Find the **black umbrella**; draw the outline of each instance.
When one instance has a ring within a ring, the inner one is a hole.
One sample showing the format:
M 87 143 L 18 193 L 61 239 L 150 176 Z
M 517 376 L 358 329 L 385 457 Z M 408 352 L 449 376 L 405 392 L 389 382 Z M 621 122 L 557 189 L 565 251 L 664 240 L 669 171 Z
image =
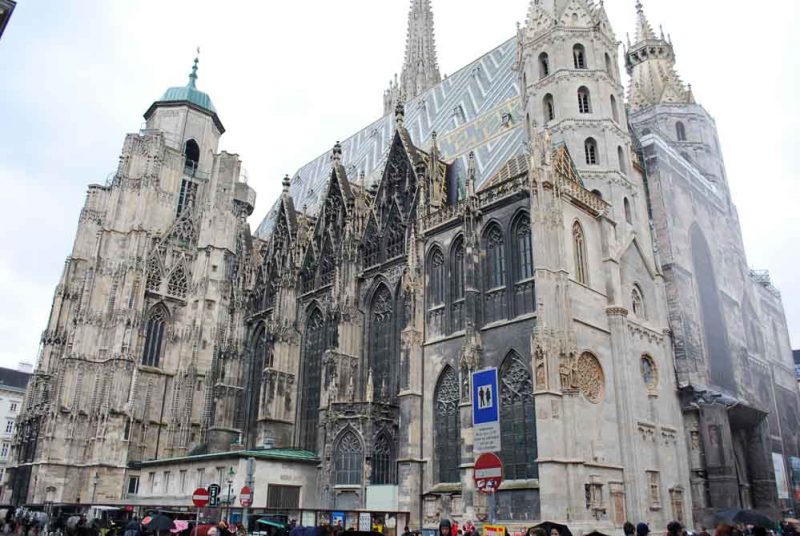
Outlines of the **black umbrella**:
M 547 536 L 550 536 L 551 529 L 556 529 L 560 536 L 572 536 L 570 529 L 565 525 L 549 521 L 546 521 L 532 527 L 530 528 L 540 528 L 544 530 Z
M 164 514 L 159 514 L 152 517 L 148 523 L 145 526 L 148 530 L 156 532 L 169 531 L 174 528 L 174 524 L 172 519 L 168 516 Z
M 606 534 L 595 530 L 588 533 L 583 536 L 610 536 Z
M 718 510 L 715 517 L 716 523 L 725 523 L 733 525 L 738 524 L 750 525 L 767 528 L 772 528 L 776 525 L 770 518 L 754 510 L 746 510 L 731 508 Z

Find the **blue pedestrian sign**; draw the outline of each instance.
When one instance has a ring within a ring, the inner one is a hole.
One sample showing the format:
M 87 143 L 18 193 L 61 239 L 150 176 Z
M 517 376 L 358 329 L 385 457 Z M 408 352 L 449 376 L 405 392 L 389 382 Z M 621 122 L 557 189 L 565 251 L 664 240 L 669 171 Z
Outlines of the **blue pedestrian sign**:
M 499 419 L 499 400 L 498 375 L 496 367 L 473 372 L 471 376 L 474 441 L 474 453 L 495 452 L 501 451 L 501 439 Z

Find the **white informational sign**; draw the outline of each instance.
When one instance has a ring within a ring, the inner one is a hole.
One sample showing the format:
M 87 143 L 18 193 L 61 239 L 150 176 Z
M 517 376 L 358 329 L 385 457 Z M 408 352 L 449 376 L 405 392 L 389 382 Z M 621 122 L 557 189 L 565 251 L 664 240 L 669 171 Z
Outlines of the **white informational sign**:
M 777 490 L 779 499 L 789 499 L 789 492 L 784 459 L 782 454 L 773 452 L 772 455 Z
M 368 512 L 360 512 L 359 514 L 358 531 L 372 531 L 372 525 L 371 514 Z
M 474 442 L 473 452 L 478 454 L 490 452 L 499 452 L 501 448 L 501 434 L 499 418 L 499 400 L 498 377 L 496 368 L 490 368 L 475 372 L 471 375 Z

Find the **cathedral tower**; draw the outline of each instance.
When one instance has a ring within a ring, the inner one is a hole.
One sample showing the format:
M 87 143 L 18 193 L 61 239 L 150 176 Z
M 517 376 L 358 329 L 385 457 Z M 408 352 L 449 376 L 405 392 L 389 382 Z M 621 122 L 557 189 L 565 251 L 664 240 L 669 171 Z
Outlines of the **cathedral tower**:
M 636 41 L 626 49 L 626 67 L 631 76 L 629 95 L 630 121 L 644 161 L 649 193 L 649 206 L 666 287 L 668 312 L 689 451 L 691 494 L 696 524 L 712 523 L 714 510 L 721 508 L 755 508 L 774 512 L 789 505 L 778 502 L 771 456 L 797 457 L 798 398 L 792 382 L 792 360 L 780 296 L 765 274 L 748 268 L 737 212 L 730 195 L 713 118 L 695 99 L 676 73 L 673 43 L 660 32 L 657 36 L 646 18 L 641 2 L 636 1 Z
M 19 421 L 13 450 L 17 465 L 11 478 L 14 503 L 103 503 L 122 499 L 123 490 L 132 489 L 126 470 L 131 462 L 183 455 L 212 443 L 218 450 L 237 440 L 237 426 L 241 421 L 241 390 L 237 388 L 241 368 L 240 340 L 242 317 L 230 305 L 240 300 L 244 271 L 237 268 L 246 259 L 250 233 L 245 218 L 252 212 L 256 194 L 240 180 L 241 163 L 235 154 L 216 152 L 224 129 L 209 96 L 197 89 L 197 58 L 186 85 L 169 88 L 145 113 L 146 128 L 126 137 L 115 174 L 105 185 L 90 184 L 73 246 L 55 294 L 38 361 Z
M 436 54 L 431 0 L 411 0 L 409 15 L 405 57 L 399 83 L 396 77 L 384 94 L 384 115 L 391 113 L 394 108 L 395 102 L 401 99 L 406 102 L 417 96 L 441 81 Z

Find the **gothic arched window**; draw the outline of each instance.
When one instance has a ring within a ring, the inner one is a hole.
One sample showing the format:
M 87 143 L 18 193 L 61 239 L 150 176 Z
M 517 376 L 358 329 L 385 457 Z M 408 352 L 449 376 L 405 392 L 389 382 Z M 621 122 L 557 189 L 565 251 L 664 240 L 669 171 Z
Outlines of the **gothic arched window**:
M 443 253 L 439 247 L 434 247 L 429 256 L 429 307 L 437 306 L 444 303 L 445 295 L 445 266 Z
M 717 265 L 712 257 L 706 240 L 698 226 L 694 223 L 690 233 L 693 268 L 697 296 L 698 294 L 702 322 L 704 345 L 711 381 L 716 385 L 733 389 L 735 384 L 735 380 L 726 333 L 725 320 L 722 311 L 714 270 Z
M 623 201 L 625 219 L 628 224 L 632 224 L 632 215 L 631 206 L 629 201 L 627 197 L 625 197 Z
M 434 440 L 437 472 L 436 473 L 437 481 L 441 483 L 452 483 L 460 481 L 459 471 L 460 459 L 460 440 L 461 436 L 459 411 L 460 393 L 458 377 L 453 369 L 448 365 L 440 375 L 435 392 Z
M 606 71 L 609 77 L 613 80 L 615 80 L 614 72 L 613 67 L 612 61 L 610 55 L 607 53 L 605 53 L 605 59 Z
M 555 115 L 554 100 L 552 94 L 549 93 L 544 96 L 543 101 L 543 110 L 545 121 L 551 121 L 555 119 Z
M 185 298 L 188 291 L 188 283 L 186 271 L 182 265 L 174 270 L 170 276 L 167 288 L 169 294 L 181 298 Z
M 582 284 L 588 284 L 587 251 L 586 252 L 585 236 L 582 227 L 578 221 L 575 221 L 572 230 L 574 255 L 575 275 L 575 279 Z
M 268 309 L 274 306 L 277 295 L 277 288 L 276 275 L 273 271 L 269 271 L 266 278 L 265 285 L 265 292 L 264 299 L 265 309 Z
M 483 243 L 485 253 L 484 270 L 484 320 L 489 323 L 505 317 L 506 309 L 505 247 L 503 232 L 498 224 L 492 223 L 484 234 Z
M 585 151 L 585 160 L 587 165 L 594 165 L 598 164 L 598 154 L 597 143 L 594 138 L 586 138 L 584 145 Z
M 676 132 L 677 140 L 680 141 L 686 141 L 686 132 L 684 124 L 681 122 L 679 120 L 676 124 Z
M 451 321 L 452 331 L 459 331 L 464 329 L 465 278 L 464 264 L 465 260 L 465 250 L 463 237 L 458 237 L 453 246 L 451 256 L 451 296 L 452 302 L 451 306 L 452 310 Z
M 301 289 L 302 293 L 306 293 L 312 291 L 315 285 L 316 269 L 316 261 L 314 257 L 313 244 L 309 244 L 308 249 L 303 267 L 300 274 L 301 284 Z
M 260 323 L 254 332 L 251 341 L 251 346 L 254 362 L 257 366 L 259 376 L 264 367 L 272 366 L 272 357 L 271 352 L 268 351 L 269 343 L 265 326 L 263 323 Z
M 396 455 L 396 448 L 394 442 L 389 434 L 385 431 L 378 434 L 373 447 L 372 456 L 372 474 L 370 480 L 370 485 L 376 485 L 397 484 Z
M 619 145 L 617 150 L 618 156 L 618 163 L 619 171 L 624 174 L 627 172 L 626 158 L 625 156 L 624 149 Z
M 632 289 L 631 298 L 631 306 L 633 314 L 637 317 L 641 319 L 646 319 L 646 313 L 643 296 L 642 292 L 638 285 L 634 285 Z
M 352 430 L 348 430 L 339 439 L 334 450 L 334 485 L 359 485 L 362 483 L 363 449 L 361 441 Z
M 529 215 L 525 213 L 519 215 L 513 224 L 512 233 L 514 248 L 515 279 L 514 290 L 515 313 L 518 315 L 533 311 L 534 302 L 533 264 L 530 222 Z
M 579 109 L 579 113 L 583 114 L 587 114 L 591 113 L 591 102 L 589 89 L 585 86 L 581 86 L 578 90 L 577 94 L 578 98 Z
M 619 112 L 617 107 L 617 103 L 616 99 L 614 95 L 610 95 L 610 103 L 612 114 L 613 119 L 618 125 L 620 121 L 619 116 Z
M 573 55 L 574 65 L 575 69 L 586 69 L 587 67 L 585 54 L 585 50 L 584 46 L 580 44 L 576 44 L 573 48 Z
M 197 143 L 194 139 L 190 139 L 185 142 L 184 148 L 185 164 L 185 173 L 192 176 L 197 168 L 200 156 L 200 149 Z
M 397 362 L 393 346 L 396 329 L 394 319 L 393 302 L 391 294 L 386 286 L 382 285 L 375 291 L 370 305 L 369 326 L 369 360 L 373 383 L 373 398 L 377 401 L 387 401 L 384 396 L 393 397 L 396 393 Z
M 502 441 L 502 456 L 505 472 L 505 478 L 512 480 L 517 479 L 529 479 L 538 477 L 538 468 L 535 461 L 538 453 L 532 379 L 528 368 L 517 353 L 512 351 L 505 359 L 499 371 L 500 393 L 500 417 Z
M 145 330 L 145 338 L 142 362 L 144 366 L 158 367 L 165 348 L 166 338 L 166 328 L 168 317 L 168 313 L 166 309 L 162 304 L 158 304 L 151 309 L 148 315 Z
M 322 358 L 326 347 L 326 326 L 321 311 L 315 308 L 308 317 L 304 334 L 304 342 L 302 362 L 301 395 L 301 403 L 299 419 L 299 444 L 301 448 L 315 452 L 317 451 L 317 433 L 319 422 L 318 416 L 320 399 Z
M 542 52 L 539 56 L 539 70 L 540 78 L 544 78 L 550 74 L 549 56 L 546 52 Z

